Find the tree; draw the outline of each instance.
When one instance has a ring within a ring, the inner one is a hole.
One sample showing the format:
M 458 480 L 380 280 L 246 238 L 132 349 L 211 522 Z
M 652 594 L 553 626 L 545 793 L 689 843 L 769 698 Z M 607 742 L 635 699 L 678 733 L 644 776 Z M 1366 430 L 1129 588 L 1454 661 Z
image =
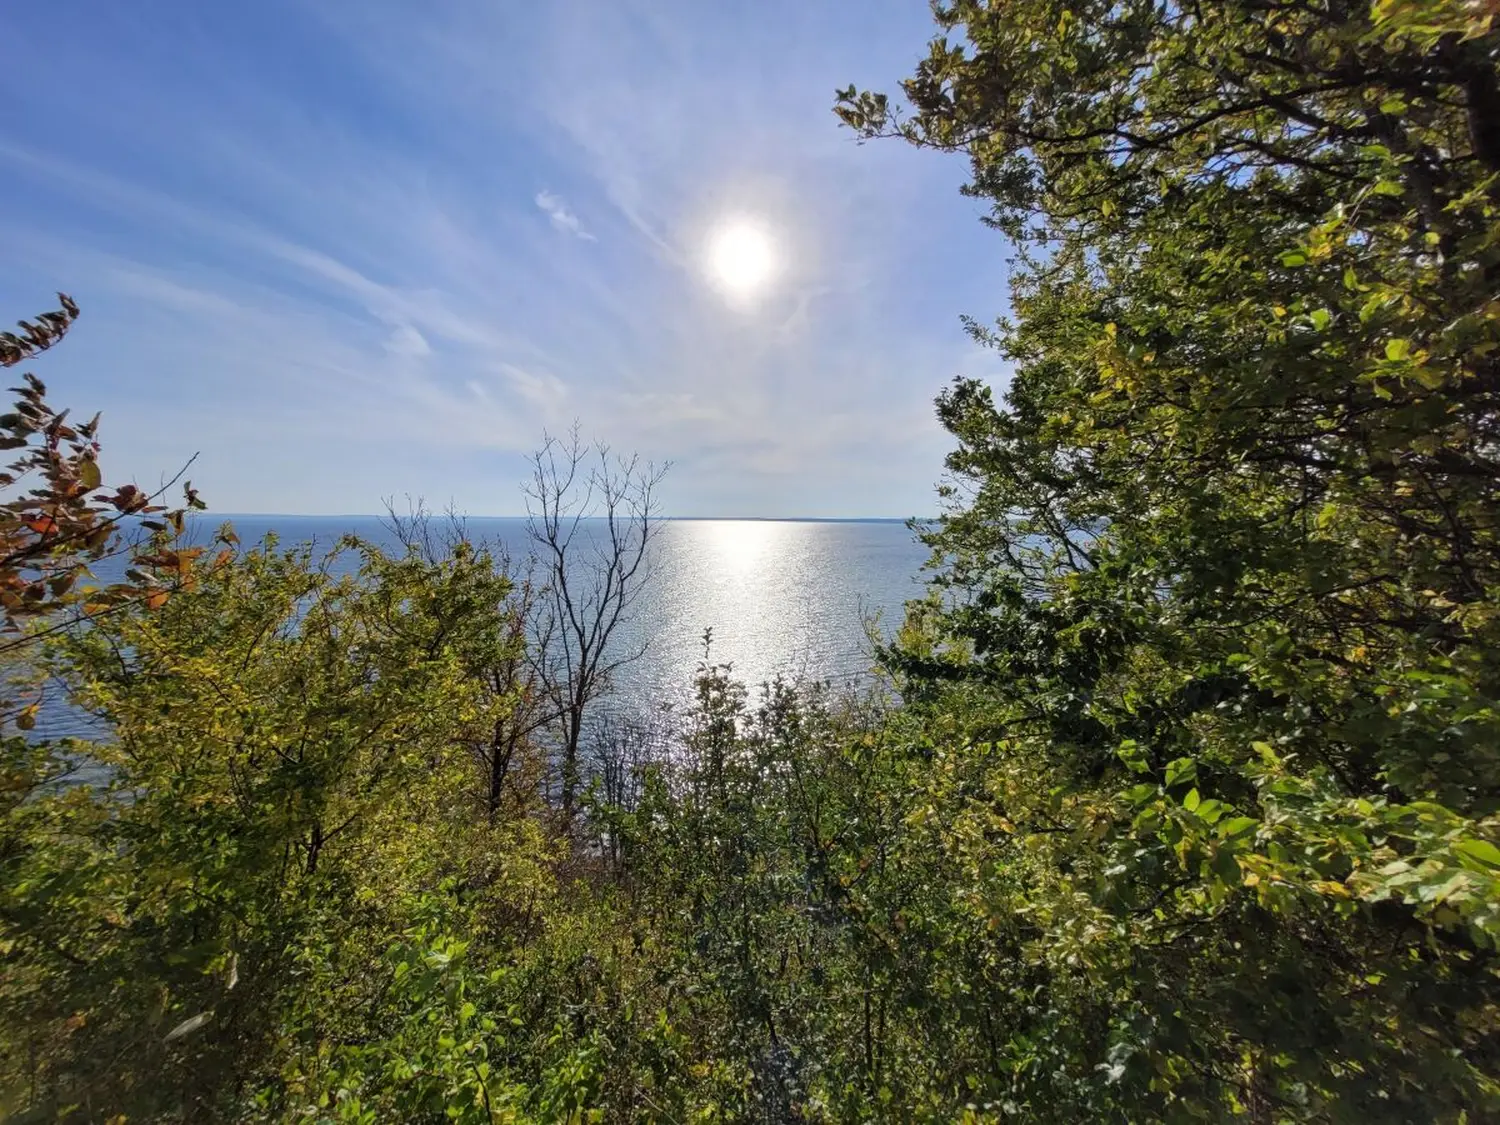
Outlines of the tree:
M 606 444 L 585 445 L 576 426 L 565 441 L 549 436 L 531 460 L 531 477 L 526 487 L 528 536 L 537 555 L 542 587 L 533 635 L 541 665 L 541 680 L 553 703 L 557 720 L 561 810 L 565 821 L 572 822 L 582 781 L 579 757 L 590 705 L 608 690 L 616 673 L 645 652 L 642 644 L 620 651 L 620 627 L 631 620 L 632 612 L 654 569 L 650 549 L 659 528 L 657 487 L 669 467 L 614 455 Z
M 964 764 L 942 797 L 952 821 L 993 840 L 964 893 L 985 906 L 971 924 L 1003 936 L 1039 974 L 1047 1005 L 1014 1009 L 1008 1045 L 1027 1061 L 994 1062 L 993 1089 L 1035 1115 L 1340 1120 L 1460 1119 L 1500 1094 L 1500 1048 L 1489 1030 L 1500 927 L 1500 490 L 1500 148 L 1495 131 L 1500 45 L 1492 6 L 1388 0 L 1246 0 L 1209 4 L 959 0 L 936 9 L 942 34 L 905 88 L 910 117 L 881 95 L 843 90 L 838 112 L 860 132 L 968 155 L 973 194 L 1019 251 L 1010 321 L 971 330 L 1016 363 L 1004 402 L 977 381 L 960 380 L 938 400 L 939 417 L 956 439 L 945 515 L 928 537 L 943 568 L 889 658 L 907 700 L 953 734 Z
M 233 1117 L 250 1091 L 327 1040 L 371 1039 L 380 1028 L 360 1022 L 386 988 L 379 950 L 413 923 L 414 898 L 461 879 L 471 902 L 488 899 L 478 802 L 470 800 L 463 738 L 508 703 L 487 695 L 471 673 L 509 643 L 505 578 L 485 553 L 461 548 L 439 564 L 347 540 L 339 550 L 358 553 L 358 574 L 336 580 L 306 545 L 283 552 L 271 542 L 208 567 L 196 587 L 155 608 L 140 599 L 49 641 L 55 675 L 106 725 L 107 740 L 48 747 L 55 757 L 84 756 L 105 769 L 94 785 L 43 789 L 12 810 L 0 859 L 0 993 L 8 1023 L 0 1037 L 0 1105 L 69 1120 L 135 1119 L 220 1120 Z M 515 871 L 525 832 L 483 834 Z
M 537 790 L 542 771 L 535 760 L 537 735 L 558 720 L 557 706 L 545 676 L 549 673 L 552 630 L 543 612 L 543 589 L 536 576 L 537 560 L 533 557 L 518 567 L 503 543 L 484 542 L 478 545 L 504 577 L 506 643 L 486 649 L 471 673 L 490 700 L 505 704 L 487 709 L 488 726 L 476 727 L 466 741 L 479 772 L 482 800 L 490 823 L 497 821 L 508 798 L 517 807 L 524 807 Z M 466 521 L 454 511 L 448 511 L 440 526 L 422 502 L 409 503 L 403 516 L 388 499 L 385 527 L 410 551 L 436 567 L 459 552 L 475 550 Z
M 186 511 L 204 507 L 189 482 L 185 487 L 185 508 L 169 511 L 155 501 L 160 497 L 131 484 L 105 488 L 99 466 L 98 415 L 86 423 L 68 423 L 69 410 L 56 411 L 47 403 L 45 383 L 26 372 L 12 411 L 0 417 L 0 450 L 18 451 L 0 477 L 0 612 L 0 655 L 17 655 L 32 639 L 22 626 L 73 606 L 88 614 L 104 612 L 126 600 L 144 598 L 159 606 L 176 586 L 190 575 L 195 553 L 170 550 L 167 538 L 146 543 L 123 534 L 122 522 L 133 516 L 146 531 L 181 533 Z M 22 334 L 0 333 L 0 366 L 12 367 L 38 356 L 61 341 L 80 315 L 77 304 L 65 294 L 58 294 L 60 308 L 19 324 Z M 85 590 L 77 584 L 93 564 L 121 554 L 133 555 L 127 581 L 102 589 Z M 37 703 L 33 701 L 18 708 L 0 704 L 0 722 L 13 721 L 25 730 L 34 725 Z

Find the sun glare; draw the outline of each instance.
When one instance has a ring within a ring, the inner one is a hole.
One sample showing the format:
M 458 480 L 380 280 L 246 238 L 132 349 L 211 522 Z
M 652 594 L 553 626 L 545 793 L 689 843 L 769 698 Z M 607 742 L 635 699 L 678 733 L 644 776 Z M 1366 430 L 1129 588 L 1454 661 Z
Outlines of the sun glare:
M 705 521 L 703 529 L 715 559 L 715 565 L 720 573 L 739 579 L 751 573 L 762 564 L 773 535 L 771 525 L 755 521 L 728 520 L 724 521 Z
M 708 243 L 707 265 L 710 276 L 730 297 L 741 299 L 753 298 L 765 289 L 775 274 L 778 264 L 773 242 L 763 226 L 751 220 L 740 218 L 725 223 L 711 233 Z

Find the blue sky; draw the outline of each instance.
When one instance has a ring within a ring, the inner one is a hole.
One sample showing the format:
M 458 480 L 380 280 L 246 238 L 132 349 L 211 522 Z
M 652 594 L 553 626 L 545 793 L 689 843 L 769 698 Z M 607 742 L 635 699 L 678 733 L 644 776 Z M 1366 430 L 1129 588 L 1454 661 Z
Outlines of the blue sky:
M 957 373 L 1000 379 L 1004 365 L 963 335 L 960 313 L 987 319 L 1004 310 L 1006 246 L 958 192 L 964 162 L 893 143 L 859 145 L 831 114 L 834 88 L 850 83 L 893 91 L 923 51 L 932 29 L 924 0 L 770 0 L 754 4 L 477 0 L 263 0 L 247 3 L 63 1 L 10 23 L 0 79 L 4 262 L 0 304 L 13 318 L 41 311 L 60 288 L 83 306 L 83 318 L 64 346 L 33 364 L 59 403 L 104 412 L 105 474 L 152 483 L 198 452 L 191 476 L 217 512 L 377 512 L 384 497 L 414 495 L 478 515 L 518 512 L 524 452 L 577 419 L 586 433 L 675 466 L 663 487 L 666 510 L 676 515 L 899 516 L 930 513 L 947 440 L 932 418 L 932 396 Z M 754 303 L 728 301 L 704 273 L 705 241 L 732 215 L 751 216 L 772 237 L 779 271 Z

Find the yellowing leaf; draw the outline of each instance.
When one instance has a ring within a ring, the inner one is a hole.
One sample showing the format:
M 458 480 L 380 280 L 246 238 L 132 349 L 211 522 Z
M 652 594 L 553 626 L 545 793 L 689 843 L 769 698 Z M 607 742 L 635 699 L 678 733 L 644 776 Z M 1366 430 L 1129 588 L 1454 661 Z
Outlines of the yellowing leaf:
M 1312 888 L 1320 893 L 1331 897 L 1344 898 L 1351 898 L 1352 894 L 1344 884 L 1339 882 L 1329 880 L 1327 881 L 1318 881 L 1311 884 Z

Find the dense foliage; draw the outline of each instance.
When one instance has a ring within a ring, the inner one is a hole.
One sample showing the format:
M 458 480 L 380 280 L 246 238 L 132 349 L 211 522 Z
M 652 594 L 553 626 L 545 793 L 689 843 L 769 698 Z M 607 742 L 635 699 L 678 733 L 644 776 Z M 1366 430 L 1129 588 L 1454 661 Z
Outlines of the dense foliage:
M 914 115 L 899 121 L 882 98 L 846 91 L 840 112 L 855 127 L 969 154 L 975 194 L 1023 250 L 1011 322 L 986 333 L 1016 364 L 1004 405 L 978 384 L 959 381 L 938 403 L 953 435 L 951 511 L 928 538 L 948 564 L 917 641 L 891 654 L 913 696 L 970 728 L 976 831 L 1006 833 L 1039 866 L 1019 884 L 1012 862 L 975 881 L 1061 1007 L 1009 1027 L 1039 1049 L 1012 1077 L 1029 1105 L 1123 1106 L 1150 1116 L 1443 1120 L 1495 1104 L 1500 893 L 1499 637 L 1500 146 L 1494 14 L 1487 5 L 1249 0 L 1212 4 L 1010 2 L 944 5 L 938 19 L 967 43 L 938 42 L 906 88 Z M 1094 1062 L 1109 1090 L 1076 1088 Z
M 549 727 L 526 612 L 549 596 L 461 537 L 391 555 L 352 539 L 331 556 L 234 539 L 188 548 L 169 513 L 126 586 L 74 596 L 85 567 L 119 547 L 119 528 L 56 539 L 37 512 L 86 527 L 127 492 L 100 489 L 93 427 L 69 429 L 29 381 L 10 429 L 48 489 L 5 505 L 20 609 L 5 618 L 26 665 L 100 720 L 97 742 L 7 736 L 0 863 L 0 1116 L 23 1121 L 1484 1121 L 1500 1117 L 1500 48 L 1493 5 L 1456 0 L 958 1 L 936 9 L 942 35 L 906 87 L 906 116 L 882 96 L 845 90 L 838 112 L 856 130 L 968 155 L 974 194 L 1018 250 L 1010 319 L 972 331 L 1014 363 L 1005 393 L 960 380 L 937 403 L 954 440 L 930 591 L 881 653 L 886 681 L 863 696 L 775 682 L 752 694 L 706 655 L 689 713 L 601 723 L 591 696 Z M 77 315 L 69 301 L 61 318 L 1 343 L 24 359 Z

